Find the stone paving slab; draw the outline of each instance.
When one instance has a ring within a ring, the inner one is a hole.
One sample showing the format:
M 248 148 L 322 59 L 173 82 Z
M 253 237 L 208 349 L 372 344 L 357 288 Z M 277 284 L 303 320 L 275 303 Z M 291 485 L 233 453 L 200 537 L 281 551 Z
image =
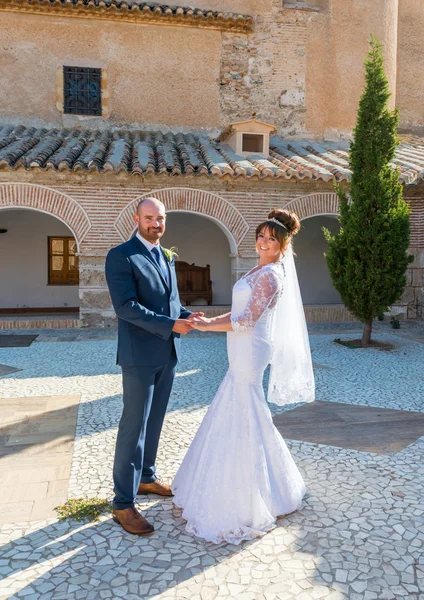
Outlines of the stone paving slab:
M 11 374 L 20 370 L 12 366 L 4 364 L 0 364 L 0 377 L 3 377 Z
M 31 521 L 56 516 L 54 508 L 66 501 L 72 460 L 77 413 L 80 395 L 20 398 L 0 398 L 1 425 L 0 430 L 0 478 L 2 482 L 0 489 L 0 524 L 23 520 Z
M 299 440 L 344 448 L 350 448 L 367 452 L 382 454 L 401 450 L 424 435 L 424 413 L 350 405 L 333 402 L 316 401 L 312 403 L 283 413 L 274 417 L 274 424 L 284 438 Z
M 336 600 L 424 599 L 424 562 L 422 550 L 424 539 L 424 441 L 422 437 L 399 452 L 380 454 L 295 440 L 286 440 L 309 490 L 300 511 L 278 521 L 277 527 L 263 538 L 237 546 L 208 544 L 187 534 L 180 511 L 173 507 L 171 499 L 139 496 L 140 510 L 155 524 L 156 534 L 142 540 L 126 533 L 106 515 L 99 523 L 58 522 L 55 518 L 33 522 L 23 521 L 0 525 L 0 599 L 59 600 L 98 599 L 163 600 L 177 599 L 202 600 L 309 600 L 317 598 Z M 31 347 L 0 350 L 0 362 L 10 362 L 23 370 L 1 381 L 0 397 L 67 395 L 81 395 L 68 495 L 112 497 L 112 460 L 118 420 L 122 409 L 120 372 L 115 363 L 116 340 L 87 340 L 76 343 L 35 343 Z M 314 362 L 331 368 L 316 368 L 317 401 L 406 411 L 423 413 L 424 381 L 422 375 L 424 352 L 422 344 L 386 332 L 375 335 L 380 340 L 396 343 L 394 352 L 356 352 L 332 343 L 335 335 L 322 333 L 310 337 Z M 159 448 L 158 472 L 166 480 L 171 481 L 226 371 L 225 335 L 184 337 L 183 350 Z M 289 410 L 269 405 L 274 416 Z M 22 451 L 25 462 L 32 459 Z
M 0 348 L 17 347 L 27 347 L 31 345 L 33 341 L 37 338 L 36 334 L 27 335 L 23 334 L 7 334 L 9 335 L 0 334 Z

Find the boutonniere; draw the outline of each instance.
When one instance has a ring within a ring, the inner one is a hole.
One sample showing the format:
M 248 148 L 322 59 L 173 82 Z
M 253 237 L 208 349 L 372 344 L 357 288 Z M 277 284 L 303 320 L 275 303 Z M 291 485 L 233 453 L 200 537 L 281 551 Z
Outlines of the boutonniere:
M 178 258 L 177 249 L 176 247 L 172 247 L 168 249 L 169 248 L 164 248 L 162 247 L 163 252 L 170 263 L 172 263 L 175 258 Z

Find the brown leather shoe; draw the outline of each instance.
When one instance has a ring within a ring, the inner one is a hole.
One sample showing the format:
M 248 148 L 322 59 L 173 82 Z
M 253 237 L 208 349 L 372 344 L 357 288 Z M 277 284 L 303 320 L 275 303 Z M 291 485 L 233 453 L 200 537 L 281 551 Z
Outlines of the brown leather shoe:
M 152 534 L 155 528 L 137 511 L 135 506 L 120 510 L 114 509 L 112 515 L 113 520 L 124 528 L 129 533 L 142 536 L 148 536 Z
M 140 483 L 138 490 L 138 495 L 144 494 L 148 494 L 150 493 L 169 497 L 173 495 L 170 485 L 164 483 L 159 480 L 155 480 L 154 482 L 150 483 Z

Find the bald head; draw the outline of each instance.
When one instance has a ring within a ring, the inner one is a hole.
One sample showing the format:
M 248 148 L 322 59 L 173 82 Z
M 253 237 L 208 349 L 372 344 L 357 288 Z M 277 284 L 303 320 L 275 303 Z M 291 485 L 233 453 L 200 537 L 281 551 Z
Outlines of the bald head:
M 165 211 L 165 207 L 163 203 L 159 200 L 153 197 L 147 197 L 140 200 L 137 205 L 137 213 L 138 213 L 140 209 L 144 206 L 152 205 L 158 209 L 163 208 L 163 211 Z
M 156 245 L 158 244 L 160 239 L 165 231 L 166 214 L 164 204 L 159 200 L 153 197 L 149 197 L 141 199 L 137 206 L 137 211 L 134 217 L 134 219 L 137 225 L 139 234 L 148 241 Z

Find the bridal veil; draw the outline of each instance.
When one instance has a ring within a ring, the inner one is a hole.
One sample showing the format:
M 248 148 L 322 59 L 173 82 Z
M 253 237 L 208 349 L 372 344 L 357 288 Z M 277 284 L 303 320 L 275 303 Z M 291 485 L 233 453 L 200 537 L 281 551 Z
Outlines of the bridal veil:
M 290 243 L 285 252 L 282 262 L 285 271 L 284 288 L 275 308 L 272 325 L 272 347 L 271 366 L 268 390 L 268 401 L 281 406 L 290 404 L 313 401 L 315 397 L 315 386 L 312 362 L 307 327 L 291 244 Z

